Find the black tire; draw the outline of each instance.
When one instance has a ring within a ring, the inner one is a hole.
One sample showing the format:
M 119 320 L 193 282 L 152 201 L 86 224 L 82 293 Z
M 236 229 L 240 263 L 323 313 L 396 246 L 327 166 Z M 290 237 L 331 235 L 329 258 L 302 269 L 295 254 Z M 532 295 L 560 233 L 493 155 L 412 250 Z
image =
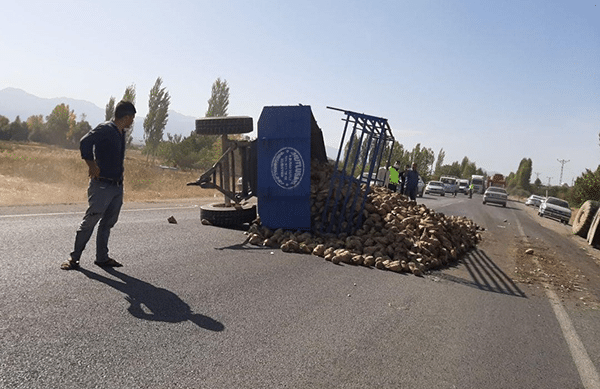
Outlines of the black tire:
M 203 135 L 216 135 L 239 134 L 253 132 L 253 121 L 251 117 L 241 116 L 236 116 L 234 117 L 213 117 L 197 119 L 195 124 L 196 126 L 196 133 Z
M 589 229 L 596 213 L 600 207 L 600 202 L 596 201 L 588 200 L 580 207 L 573 221 L 572 228 L 572 233 L 585 238 L 587 237 Z
M 591 224 L 587 236 L 587 240 L 588 244 L 596 248 L 600 245 L 600 210 L 597 211 Z
M 247 205 L 239 207 L 227 206 L 223 203 L 215 204 L 204 205 L 200 207 L 200 218 L 207 221 L 214 226 L 221 227 L 239 227 L 246 223 L 250 223 L 256 219 L 257 215 L 256 205 Z

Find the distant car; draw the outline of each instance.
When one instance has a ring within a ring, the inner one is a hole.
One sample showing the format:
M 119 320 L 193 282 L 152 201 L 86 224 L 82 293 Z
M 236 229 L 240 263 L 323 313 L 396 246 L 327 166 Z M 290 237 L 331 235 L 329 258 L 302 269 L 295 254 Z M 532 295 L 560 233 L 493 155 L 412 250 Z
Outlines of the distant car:
M 458 186 L 458 192 L 461 193 L 468 194 L 469 181 L 468 180 L 460 179 L 458 181 L 459 185 Z
M 445 192 L 444 185 L 441 181 L 430 181 L 426 186 L 424 190 L 425 195 L 426 194 L 438 194 L 441 196 L 445 196 Z
M 556 219 L 563 223 L 568 224 L 570 220 L 571 216 L 571 210 L 569 205 L 567 201 L 553 197 L 548 197 L 543 200 L 540 205 L 538 211 L 538 215 L 542 217 L 546 216 L 550 218 Z
M 504 207 L 506 207 L 507 199 L 508 195 L 505 189 L 500 187 L 489 187 L 485 192 L 483 198 L 483 204 L 490 203 L 494 203 L 502 205 Z
M 535 207 L 539 207 L 544 198 L 540 196 L 534 195 L 532 195 L 526 200 L 525 205 L 531 205 Z

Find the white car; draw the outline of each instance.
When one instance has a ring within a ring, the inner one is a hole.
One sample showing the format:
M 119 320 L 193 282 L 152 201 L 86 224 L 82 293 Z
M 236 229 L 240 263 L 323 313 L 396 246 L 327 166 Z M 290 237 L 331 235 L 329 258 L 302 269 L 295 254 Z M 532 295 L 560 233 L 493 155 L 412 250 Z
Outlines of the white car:
M 502 205 L 504 207 L 506 207 L 507 199 L 508 195 L 505 189 L 500 187 L 492 187 L 494 186 L 488 188 L 485 192 L 483 196 L 483 204 L 490 203 L 494 203 Z
M 567 201 L 553 197 L 548 197 L 543 200 L 539 207 L 538 211 L 538 215 L 542 217 L 547 216 L 547 217 L 556 219 L 563 223 L 568 224 L 570 220 L 571 216 L 571 210 L 569 205 Z
M 445 196 L 444 184 L 440 181 L 430 181 L 426 186 L 424 192 L 426 194 L 438 194 L 441 196 Z
M 543 197 L 535 195 L 532 195 L 526 200 L 525 205 L 531 205 L 535 207 L 539 207 L 544 199 Z

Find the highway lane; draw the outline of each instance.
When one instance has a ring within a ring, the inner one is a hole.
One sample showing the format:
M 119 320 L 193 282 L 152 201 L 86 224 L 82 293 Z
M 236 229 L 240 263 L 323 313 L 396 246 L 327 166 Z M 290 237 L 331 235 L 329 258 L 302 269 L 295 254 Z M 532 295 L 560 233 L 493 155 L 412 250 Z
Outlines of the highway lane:
M 81 272 L 62 272 L 58 266 L 71 249 L 80 214 L 61 209 L 28 210 L 31 215 L 21 215 L 13 209 L 0 209 L 0 387 L 129 388 L 276 388 L 280 387 L 393 388 L 583 388 L 581 376 L 543 287 L 512 282 L 514 259 L 510 254 L 519 241 L 517 218 L 526 232 L 538 231 L 539 224 L 516 206 L 507 209 L 481 205 L 476 199 L 427 197 L 418 201 L 447 214 L 465 214 L 487 228 L 483 242 L 457 265 L 420 278 L 361 267 L 335 265 L 315 257 L 241 245 L 243 232 L 200 225 L 197 210 L 188 203 L 127 207 L 111 236 L 111 254 L 126 266 L 107 272 L 93 265 L 93 240 L 83 256 Z M 593 364 L 600 367 L 600 350 L 594 336 L 600 324 L 597 311 L 565 303 L 566 310 Z M 165 220 L 173 214 L 179 224 L 170 224 Z

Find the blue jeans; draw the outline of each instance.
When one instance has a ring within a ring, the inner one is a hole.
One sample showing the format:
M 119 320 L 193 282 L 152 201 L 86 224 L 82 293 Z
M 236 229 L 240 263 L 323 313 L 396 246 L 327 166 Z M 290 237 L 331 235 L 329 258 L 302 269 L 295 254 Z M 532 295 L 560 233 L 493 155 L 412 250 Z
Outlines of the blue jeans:
M 91 179 L 88 189 L 88 202 L 89 206 L 82 221 L 77 230 L 74 248 L 74 250 L 70 255 L 73 260 L 79 261 L 83 251 L 92 234 L 97 223 L 100 222 L 98 227 L 96 245 L 96 262 L 103 262 L 108 260 L 108 241 L 111 229 L 117 222 L 123 201 L 123 188 L 122 184 L 109 183 Z

